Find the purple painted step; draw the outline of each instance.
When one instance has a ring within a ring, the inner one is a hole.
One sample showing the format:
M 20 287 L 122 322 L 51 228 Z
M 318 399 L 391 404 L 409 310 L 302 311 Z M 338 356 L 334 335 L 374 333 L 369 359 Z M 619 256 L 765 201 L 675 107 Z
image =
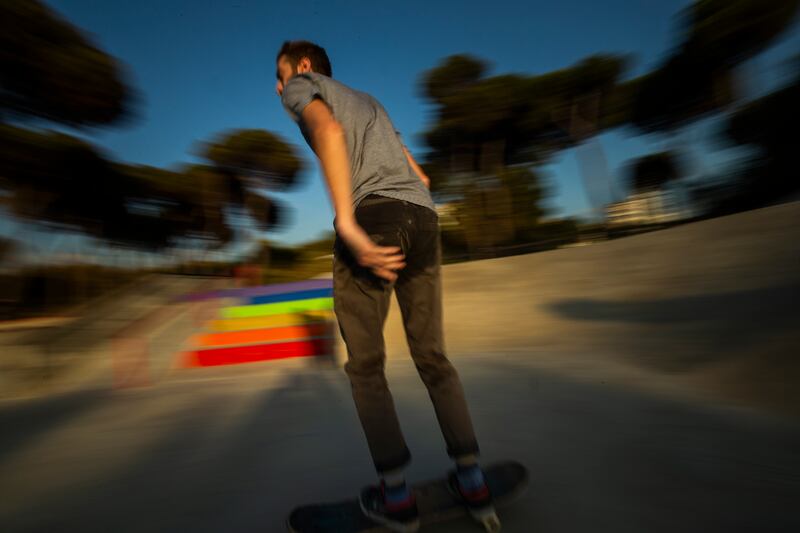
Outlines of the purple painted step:
M 184 295 L 181 301 L 199 301 L 222 298 L 249 298 L 282 294 L 303 291 L 307 291 L 323 289 L 331 289 L 333 285 L 332 279 L 314 279 L 297 282 L 253 287 L 249 287 L 229 289 Z

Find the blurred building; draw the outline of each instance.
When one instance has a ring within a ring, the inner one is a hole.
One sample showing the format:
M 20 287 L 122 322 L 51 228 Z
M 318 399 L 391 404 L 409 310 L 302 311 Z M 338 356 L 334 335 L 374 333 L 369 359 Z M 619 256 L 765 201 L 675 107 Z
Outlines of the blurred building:
M 664 224 L 678 221 L 688 218 L 690 214 L 681 201 L 676 191 L 665 189 L 656 189 L 632 194 L 622 201 L 610 204 L 606 208 L 606 216 L 609 226 L 631 226 L 657 224 Z
M 448 201 L 447 203 L 436 203 L 435 205 L 441 227 L 454 227 L 459 225 L 456 215 L 457 205 Z

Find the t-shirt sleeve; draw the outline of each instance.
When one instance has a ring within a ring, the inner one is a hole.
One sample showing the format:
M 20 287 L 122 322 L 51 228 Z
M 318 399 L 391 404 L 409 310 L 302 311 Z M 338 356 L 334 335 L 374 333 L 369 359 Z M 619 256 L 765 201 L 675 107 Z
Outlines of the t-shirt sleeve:
M 299 122 L 303 111 L 307 105 L 320 96 L 319 90 L 314 82 L 308 76 L 298 75 L 293 78 L 286 84 L 281 98 L 283 105 L 294 121 Z

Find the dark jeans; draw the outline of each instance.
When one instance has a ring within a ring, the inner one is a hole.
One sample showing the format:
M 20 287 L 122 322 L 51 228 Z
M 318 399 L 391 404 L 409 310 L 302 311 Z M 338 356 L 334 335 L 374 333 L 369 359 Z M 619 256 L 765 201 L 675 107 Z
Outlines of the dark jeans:
M 478 453 L 478 446 L 458 374 L 446 356 L 443 338 L 440 264 L 441 254 L 437 214 L 430 209 L 403 201 L 372 195 L 362 200 L 356 211 L 356 220 L 378 245 L 402 247 L 407 264 L 394 283 L 383 280 L 359 265 L 341 240 L 337 238 L 334 248 L 334 305 L 341 332 L 347 347 L 348 357 L 345 370 L 350 380 L 355 403 L 377 472 L 384 472 L 406 466 L 411 457 L 402 434 L 384 372 L 385 352 L 383 329 L 393 289 L 397 295 L 411 356 L 431 398 L 447 447 L 447 453 L 452 457 Z

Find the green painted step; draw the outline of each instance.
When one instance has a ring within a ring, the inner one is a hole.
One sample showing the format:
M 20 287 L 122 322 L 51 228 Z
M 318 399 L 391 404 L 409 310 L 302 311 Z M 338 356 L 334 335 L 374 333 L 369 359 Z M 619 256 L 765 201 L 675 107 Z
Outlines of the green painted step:
M 267 316 L 279 314 L 302 313 L 304 312 L 328 310 L 333 308 L 333 297 L 324 297 L 318 298 L 277 303 L 227 307 L 221 310 L 221 318 L 226 319 L 245 318 Z

